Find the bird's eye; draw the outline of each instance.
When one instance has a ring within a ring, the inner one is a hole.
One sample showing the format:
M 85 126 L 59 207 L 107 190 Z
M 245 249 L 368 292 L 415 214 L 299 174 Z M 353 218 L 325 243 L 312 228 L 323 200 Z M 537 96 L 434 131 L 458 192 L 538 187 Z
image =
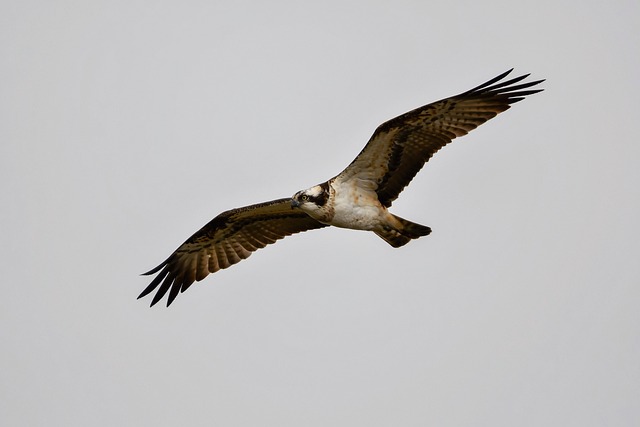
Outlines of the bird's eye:
M 305 194 L 306 195 L 302 195 L 301 198 L 302 201 L 305 202 L 309 200 L 309 196 Z

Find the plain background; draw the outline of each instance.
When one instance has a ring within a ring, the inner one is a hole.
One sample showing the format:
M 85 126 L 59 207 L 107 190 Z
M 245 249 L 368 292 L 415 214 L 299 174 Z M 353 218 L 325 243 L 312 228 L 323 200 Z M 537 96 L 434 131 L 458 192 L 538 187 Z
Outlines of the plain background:
M 2 295 L 0 302 L 0 425 L 440 426 L 640 426 L 640 181 L 638 131 L 640 8 L 638 1 L 391 1 L 387 2 L 107 1 L 24 1 L 0 5 L 0 155 Z M 433 234 L 396 250 L 369 233 L 326 228 L 289 238 L 194 286 L 167 309 L 135 298 L 151 279 L 138 275 L 163 261 L 179 244 L 222 210 L 287 196 L 334 176 L 356 156 L 378 124 L 413 108 L 469 89 L 510 68 L 546 80 L 542 94 L 535 95 L 438 153 L 394 204 L 392 212 L 433 228 Z

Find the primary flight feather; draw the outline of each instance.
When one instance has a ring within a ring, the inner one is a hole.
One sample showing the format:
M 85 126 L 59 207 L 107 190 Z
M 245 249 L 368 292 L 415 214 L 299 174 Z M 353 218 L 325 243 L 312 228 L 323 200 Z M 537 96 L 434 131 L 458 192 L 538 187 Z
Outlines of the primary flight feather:
M 248 257 L 255 251 L 292 234 L 328 226 L 371 231 L 396 248 L 431 232 L 429 227 L 410 222 L 390 213 L 387 209 L 434 153 L 457 137 L 462 136 L 529 95 L 542 91 L 532 88 L 545 80 L 540 80 L 521 83 L 529 74 L 506 80 L 512 69 L 462 94 L 425 105 L 388 121 L 378 127 L 362 151 L 344 171 L 326 182 L 298 192 L 291 197 L 248 206 L 223 212 L 190 237 L 162 263 L 144 275 L 158 274 L 137 298 L 141 298 L 157 289 L 150 306 L 155 305 L 168 291 L 167 306 L 171 304 L 179 293 L 185 291 L 192 284 L 205 278 L 209 274 L 228 267 Z

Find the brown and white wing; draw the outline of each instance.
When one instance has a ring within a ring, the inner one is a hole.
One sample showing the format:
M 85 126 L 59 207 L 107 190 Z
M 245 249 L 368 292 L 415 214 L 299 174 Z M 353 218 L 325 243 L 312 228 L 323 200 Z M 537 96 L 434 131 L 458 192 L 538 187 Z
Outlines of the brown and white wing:
M 365 147 L 352 163 L 335 178 L 339 181 L 350 182 L 376 192 L 379 200 L 384 206 L 389 207 L 392 203 L 434 153 L 457 137 L 463 136 L 483 123 L 509 108 L 511 104 L 522 100 L 526 96 L 539 92 L 543 89 L 529 89 L 545 80 L 521 83 L 529 74 L 503 81 L 512 69 L 485 83 L 459 95 L 444 99 L 413 110 L 386 122 L 378 127 Z
M 179 292 L 184 292 L 192 284 L 203 279 L 209 274 L 233 265 L 250 256 L 253 252 L 289 235 L 326 226 L 312 218 L 300 210 L 291 208 L 291 198 L 285 198 L 223 212 L 212 220 L 192 236 L 161 264 L 143 275 L 158 274 L 138 298 L 142 298 L 158 288 L 150 306 L 155 304 L 169 291 L 167 306 L 171 304 Z

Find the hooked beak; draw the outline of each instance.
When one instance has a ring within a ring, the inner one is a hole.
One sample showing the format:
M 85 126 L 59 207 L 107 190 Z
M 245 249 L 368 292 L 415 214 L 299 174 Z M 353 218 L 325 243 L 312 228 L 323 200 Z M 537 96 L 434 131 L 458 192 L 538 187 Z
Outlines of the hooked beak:
M 292 198 L 291 201 L 291 209 L 297 208 L 301 205 L 300 204 L 296 199 Z

